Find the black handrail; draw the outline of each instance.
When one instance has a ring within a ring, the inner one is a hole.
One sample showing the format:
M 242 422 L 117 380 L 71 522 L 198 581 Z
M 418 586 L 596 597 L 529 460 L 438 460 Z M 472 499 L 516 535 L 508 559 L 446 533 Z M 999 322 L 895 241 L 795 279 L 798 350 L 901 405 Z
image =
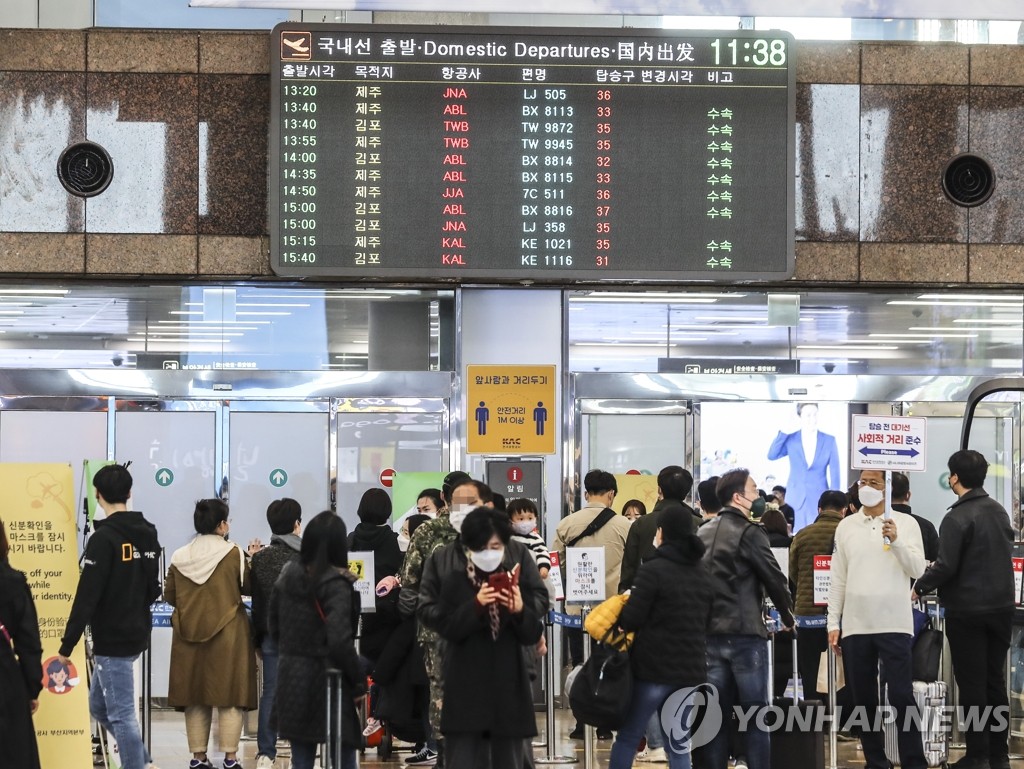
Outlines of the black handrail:
M 998 392 L 1024 392 L 1024 377 L 993 379 L 983 383 L 974 388 L 968 396 L 967 402 L 962 424 L 960 447 L 961 451 L 968 449 L 971 429 L 975 412 L 979 403 L 988 396 Z

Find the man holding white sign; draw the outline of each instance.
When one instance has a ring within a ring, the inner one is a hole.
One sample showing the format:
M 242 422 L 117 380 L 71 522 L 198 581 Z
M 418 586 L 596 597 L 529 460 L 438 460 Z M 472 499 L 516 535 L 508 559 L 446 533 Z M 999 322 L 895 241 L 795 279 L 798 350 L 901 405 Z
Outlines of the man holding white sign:
M 926 769 L 919 721 L 906 716 L 915 706 L 912 684 L 911 646 L 913 629 L 912 606 L 908 582 L 924 573 L 925 563 L 919 526 L 911 516 L 898 512 L 887 512 L 884 471 L 863 469 L 859 481 L 860 512 L 843 519 L 836 529 L 828 607 L 828 633 L 830 645 L 841 655 L 854 704 L 863 708 L 866 716 L 861 735 L 863 753 L 867 769 L 889 769 L 890 763 L 884 751 L 884 736 L 876 715 L 879 703 L 878 670 L 880 661 L 884 667 L 888 699 L 896 714 L 900 764 L 905 769 Z
M 831 490 L 823 492 L 818 501 L 818 517 L 797 533 L 790 547 L 789 577 L 796 590 L 795 610 L 798 633 L 798 658 L 805 699 L 819 699 L 815 685 L 822 652 L 826 651 L 828 643 L 825 615 L 827 607 L 827 591 L 822 601 L 817 599 L 816 581 L 821 580 L 823 569 L 815 569 L 816 558 L 831 556 L 836 529 L 843 517 L 849 499 L 844 491 Z

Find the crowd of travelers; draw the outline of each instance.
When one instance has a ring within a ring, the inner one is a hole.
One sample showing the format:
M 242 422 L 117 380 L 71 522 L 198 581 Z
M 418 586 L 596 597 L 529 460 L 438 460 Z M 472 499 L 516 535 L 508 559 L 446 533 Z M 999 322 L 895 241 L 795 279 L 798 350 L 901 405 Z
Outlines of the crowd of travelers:
M 123 769 L 153 769 L 135 714 L 133 664 L 149 644 L 151 603 L 161 594 L 174 607 L 168 702 L 184 713 L 191 769 L 212 769 L 209 747 L 214 710 L 223 769 L 241 769 L 237 754 L 245 711 L 259 709 L 256 769 L 274 768 L 279 740 L 288 740 L 294 769 L 313 769 L 318 747 L 328 742 L 325 688 L 328 672 L 342 681 L 341 744 L 332 766 L 354 769 L 363 742 L 384 728 L 415 745 L 405 765 L 474 769 L 522 769 L 533 765 L 534 683 L 547 648 L 544 631 L 556 586 L 551 584 L 553 552 L 563 565 L 569 547 L 604 548 L 605 595 L 626 594 L 616 626 L 632 635 L 629 657 L 634 681 L 627 716 L 618 731 L 597 730 L 597 739 L 612 739 L 609 769 L 664 762 L 674 769 L 771 769 L 772 738 L 763 721 L 748 719 L 740 730 L 729 717 L 734 705 L 747 712 L 770 705 L 768 605 L 781 632 L 795 632 L 804 698 L 815 698 L 823 651 L 833 649 L 845 674 L 844 705 L 878 709 L 880 665 L 889 703 L 900 716 L 915 707 L 912 686 L 913 602 L 937 589 L 962 706 L 1007 707 L 1005 665 L 1014 606 L 1010 517 L 983 489 L 989 464 L 981 454 L 966 449 L 948 458 L 949 488 L 957 496 L 938 528 L 911 512 L 907 476 L 894 472 L 887 497 L 885 472 L 865 469 L 848 491 L 829 489 L 818 498 L 816 518 L 795 532 L 783 486 L 762 492 L 748 470 L 735 469 L 695 485 L 689 471 L 673 464 L 659 471 L 654 509 L 633 498 L 615 514 L 616 476 L 596 469 L 584 476 L 584 506 L 558 522 L 548 547 L 541 534 L 538 508 L 528 499 L 506 500 L 461 470 L 448 473 L 440 489 L 424 489 L 414 512 L 393 523 L 391 498 L 374 488 L 360 498 L 353 532 L 330 510 L 302 525 L 302 508 L 295 499 L 277 499 L 268 507 L 269 545 L 231 543 L 229 506 L 215 498 L 195 503 L 195 537 L 172 554 L 168 573 L 160 575 L 158 533 L 141 512 L 128 510 L 132 477 L 120 464 L 103 467 L 92 480 L 96 499 L 106 514 L 86 544 L 82 574 L 57 657 L 65 664 L 89 625 L 94 663 L 88 705 L 95 721 L 117 738 Z M 0 704 L 0 739 L 17 766 L 37 769 L 39 762 L 32 721 L 41 688 L 41 644 L 26 577 L 9 566 L 6 536 L 0 523 Z M 667 729 L 662 706 L 680 688 L 713 685 L 727 718 L 706 745 L 690 745 Z M 991 718 L 967 729 L 960 769 L 1009 769 L 1006 722 Z M 364 613 L 348 559 L 352 551 L 374 552 L 373 612 Z M 921 735 L 911 718 L 898 735 L 900 764 L 907 769 L 926 769 Z M 857 730 L 867 769 L 890 769 L 881 734 L 869 724 Z M 814 556 L 832 555 L 827 603 L 815 596 Z M 565 630 L 572 665 L 583 662 L 583 630 Z M 577 723 L 568 737 L 582 739 L 585 726 Z M 262 666 L 262 693 L 257 686 L 257 658 Z

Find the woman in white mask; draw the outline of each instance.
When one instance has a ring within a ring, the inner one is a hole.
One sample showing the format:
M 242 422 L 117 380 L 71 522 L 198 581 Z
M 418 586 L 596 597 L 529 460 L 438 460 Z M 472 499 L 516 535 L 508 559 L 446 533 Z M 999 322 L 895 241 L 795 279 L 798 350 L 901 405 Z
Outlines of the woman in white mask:
M 462 520 L 459 540 L 436 552 L 425 564 L 417 613 L 421 622 L 437 631 L 447 641 L 443 679 L 444 706 L 440 726 L 445 740 L 445 764 L 448 769 L 523 769 L 527 739 L 536 735 L 531 687 L 522 647 L 536 645 L 543 632 L 543 621 L 548 605 L 547 593 L 529 550 L 512 540 L 512 527 L 507 515 L 488 508 L 476 508 Z

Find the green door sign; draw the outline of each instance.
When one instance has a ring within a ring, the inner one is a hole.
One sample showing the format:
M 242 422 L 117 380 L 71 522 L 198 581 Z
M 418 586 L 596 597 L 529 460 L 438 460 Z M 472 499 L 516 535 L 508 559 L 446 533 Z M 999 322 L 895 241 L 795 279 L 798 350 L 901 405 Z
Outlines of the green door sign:
M 269 478 L 270 481 L 273 486 L 279 488 L 284 486 L 288 480 L 288 476 L 287 472 L 279 468 L 271 471 Z
M 170 486 L 173 482 L 174 478 L 173 472 L 168 468 L 161 468 L 157 470 L 155 478 L 159 486 L 166 487 Z

